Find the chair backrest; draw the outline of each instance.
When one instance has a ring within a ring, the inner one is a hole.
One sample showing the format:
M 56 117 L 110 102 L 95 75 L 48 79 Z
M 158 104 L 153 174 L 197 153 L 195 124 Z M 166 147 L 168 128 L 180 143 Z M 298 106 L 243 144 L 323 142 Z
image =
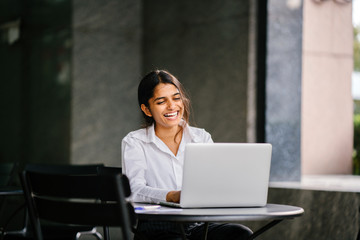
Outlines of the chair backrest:
M 108 174 L 122 174 L 122 168 L 120 167 L 109 167 L 101 166 L 97 168 L 97 173 L 101 175 Z M 130 184 L 129 183 L 128 178 L 124 178 L 126 179 L 123 179 L 123 186 L 124 192 L 126 196 L 130 196 L 131 194 Z
M 136 219 L 134 210 L 131 204 L 125 201 L 130 193 L 126 193 L 123 186 L 129 183 L 125 175 L 110 173 L 106 173 L 98 174 L 98 169 L 92 174 L 83 174 L 75 171 L 69 174 L 54 171 L 49 173 L 43 172 L 26 167 L 20 176 L 24 190 L 25 198 L 28 205 L 30 219 L 34 228 L 36 239 L 43 240 L 40 223 L 40 219 L 61 223 L 83 225 L 106 226 L 120 226 L 122 229 L 123 239 L 131 239 L 131 227 L 135 225 Z
M 100 174 L 122 174 L 122 168 L 120 167 L 109 167 L 99 166 L 97 169 L 97 173 Z
M 61 174 L 72 175 L 90 175 L 97 174 L 99 168 L 105 167 L 104 164 L 98 163 L 100 164 L 82 164 L 76 165 L 56 164 L 35 163 L 31 164 L 27 164 L 25 167 L 26 172 L 27 171 L 43 173 Z

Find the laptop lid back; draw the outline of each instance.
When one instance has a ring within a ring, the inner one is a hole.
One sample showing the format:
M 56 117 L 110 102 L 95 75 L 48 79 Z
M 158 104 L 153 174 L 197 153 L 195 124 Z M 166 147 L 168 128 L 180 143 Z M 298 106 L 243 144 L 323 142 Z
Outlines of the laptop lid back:
M 192 143 L 186 145 L 184 166 L 183 173 L 183 180 L 180 204 L 182 208 L 203 207 L 253 207 L 264 206 L 267 202 L 268 188 L 270 169 L 272 148 L 271 144 L 229 143 Z

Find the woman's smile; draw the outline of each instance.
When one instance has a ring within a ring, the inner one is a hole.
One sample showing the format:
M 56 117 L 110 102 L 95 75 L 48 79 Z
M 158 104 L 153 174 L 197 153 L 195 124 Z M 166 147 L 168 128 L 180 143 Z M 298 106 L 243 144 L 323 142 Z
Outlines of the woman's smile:
M 179 111 L 174 111 L 176 112 L 168 113 L 164 114 L 164 116 L 170 120 L 175 120 L 177 117 L 179 113 Z

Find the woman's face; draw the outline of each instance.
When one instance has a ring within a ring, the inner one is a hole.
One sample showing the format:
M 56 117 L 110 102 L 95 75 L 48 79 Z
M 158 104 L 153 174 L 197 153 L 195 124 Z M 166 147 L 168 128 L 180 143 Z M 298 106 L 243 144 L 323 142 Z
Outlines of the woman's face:
M 177 127 L 183 116 L 184 108 L 183 102 L 180 93 L 176 87 L 172 84 L 168 84 L 160 83 L 155 88 L 153 97 L 149 99 L 148 104 L 149 104 L 149 108 L 142 104 L 141 107 L 142 111 L 148 116 L 153 118 L 156 123 L 156 127 L 169 128 L 173 127 Z

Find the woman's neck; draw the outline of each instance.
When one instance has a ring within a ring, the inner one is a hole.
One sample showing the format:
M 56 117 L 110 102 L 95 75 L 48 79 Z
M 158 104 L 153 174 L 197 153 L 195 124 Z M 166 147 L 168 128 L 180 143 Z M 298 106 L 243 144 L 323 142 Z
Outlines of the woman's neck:
M 168 148 L 172 151 L 175 156 L 176 156 L 182 139 L 182 133 L 183 129 L 180 125 L 176 128 L 167 129 L 155 128 L 155 133 L 158 138 L 166 144 Z

